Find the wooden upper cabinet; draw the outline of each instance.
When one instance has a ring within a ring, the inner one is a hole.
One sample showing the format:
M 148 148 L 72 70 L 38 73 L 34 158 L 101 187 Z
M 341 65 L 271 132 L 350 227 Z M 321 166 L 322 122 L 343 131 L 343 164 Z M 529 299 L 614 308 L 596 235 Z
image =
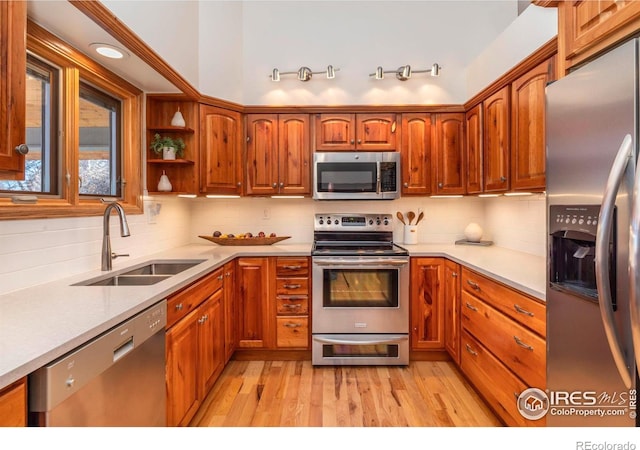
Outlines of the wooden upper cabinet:
M 468 194 L 475 194 L 483 192 L 483 153 L 482 104 L 478 104 L 466 113 L 466 190 Z
M 640 29 L 640 3 L 636 0 L 579 0 L 558 2 L 558 27 L 559 43 L 564 43 L 565 48 L 559 54 L 564 54 L 566 60 L 564 65 L 567 70 L 632 35 Z
M 397 121 L 397 115 L 393 113 L 349 114 L 335 114 L 325 113 L 315 115 L 315 151 L 395 151 L 397 147 L 396 139 Z
M 242 118 L 240 113 L 207 105 L 200 105 L 200 158 L 201 162 L 200 189 L 201 193 L 231 195 L 240 195 L 242 191 Z
M 509 86 L 506 86 L 486 99 L 483 103 L 483 154 L 484 192 L 505 192 L 509 190 L 509 173 L 510 167 L 509 163 L 510 147 L 510 115 Z
M 24 179 L 25 163 L 25 157 L 16 151 L 16 147 L 26 143 L 26 37 L 27 3 L 23 1 L 1 1 L 0 6 L 0 179 L 20 180 Z
M 465 194 L 465 154 L 464 135 L 465 113 L 444 113 L 435 115 L 435 135 L 432 150 L 432 159 L 434 163 L 433 181 L 434 187 L 432 191 L 434 194 L 447 195 L 456 194 Z
M 248 114 L 247 119 L 247 130 L 246 191 L 247 195 L 306 195 L 310 194 L 311 188 L 310 144 L 309 139 L 309 114 Z
M 545 140 L 545 88 L 548 82 L 554 79 L 555 57 L 553 57 L 536 67 L 512 83 L 511 94 L 511 190 L 543 191 L 545 187 L 545 171 L 546 163 Z
M 432 161 L 431 157 L 432 137 L 432 121 L 431 114 L 425 113 L 409 113 L 402 114 L 401 127 L 402 132 L 401 145 L 402 195 L 427 195 L 431 193 L 431 183 Z

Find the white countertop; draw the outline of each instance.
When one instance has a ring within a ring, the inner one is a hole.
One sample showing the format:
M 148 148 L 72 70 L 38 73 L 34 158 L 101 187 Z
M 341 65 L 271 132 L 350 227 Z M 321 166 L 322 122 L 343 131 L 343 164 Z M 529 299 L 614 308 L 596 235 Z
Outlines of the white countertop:
M 105 274 L 98 270 L 17 291 L 0 296 L 0 388 L 5 387 L 113 327 L 236 257 L 245 256 L 310 256 L 311 244 L 278 244 L 267 246 L 224 247 L 212 245 L 191 245 L 128 261 L 127 267 L 157 259 L 205 259 L 203 263 L 151 286 L 71 286 L 76 283 Z M 433 244 L 402 245 L 414 256 L 434 256 L 446 257 L 542 300 L 545 299 L 546 262 L 544 258 L 493 246 L 485 247 Z

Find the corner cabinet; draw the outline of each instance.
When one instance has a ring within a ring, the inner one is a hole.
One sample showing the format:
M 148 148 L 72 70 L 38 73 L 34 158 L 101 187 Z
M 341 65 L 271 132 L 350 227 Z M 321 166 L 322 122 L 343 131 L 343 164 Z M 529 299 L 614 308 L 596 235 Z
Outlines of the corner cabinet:
M 168 100 L 162 97 L 147 96 L 147 146 L 151 143 L 155 134 L 183 139 L 185 143 L 184 155 L 174 160 L 164 160 L 147 147 L 147 191 L 152 195 L 181 194 L 187 194 L 194 195 L 198 193 L 197 175 L 199 150 L 198 145 L 198 106 L 196 102 Z M 158 190 L 158 182 L 163 174 L 167 174 L 173 189 L 169 192 Z M 172 116 L 179 110 L 186 121 L 186 127 L 177 127 L 171 125 Z
M 435 134 L 432 152 L 432 158 L 435 170 L 433 176 L 433 194 L 442 195 L 457 195 L 465 193 L 465 154 L 464 135 L 465 113 L 443 113 L 434 115 L 435 121 Z
M 398 116 L 394 113 L 340 114 L 323 113 L 316 114 L 314 123 L 315 145 L 315 151 L 397 151 L 396 133 Z
M 410 313 L 410 338 L 412 350 L 444 350 L 444 317 L 443 302 L 444 258 L 411 258 Z
M 200 105 L 200 192 L 205 194 L 226 195 L 241 195 L 243 191 L 242 172 L 243 172 L 242 115 L 237 112 L 208 105 Z
M 432 177 L 432 116 L 428 113 L 404 113 L 401 119 L 401 145 L 402 195 L 427 195 L 431 193 Z
M 246 118 L 247 147 L 246 156 L 246 195 L 311 195 L 311 163 L 309 114 L 249 114 Z
M 27 2 L 22 1 L 1 1 L 0 6 L 0 102 L 1 106 L 0 111 L 0 179 L 19 180 L 24 179 L 25 169 L 25 156 L 16 150 L 23 144 L 26 144 L 26 130 L 25 126 L 26 114 L 26 55 Z

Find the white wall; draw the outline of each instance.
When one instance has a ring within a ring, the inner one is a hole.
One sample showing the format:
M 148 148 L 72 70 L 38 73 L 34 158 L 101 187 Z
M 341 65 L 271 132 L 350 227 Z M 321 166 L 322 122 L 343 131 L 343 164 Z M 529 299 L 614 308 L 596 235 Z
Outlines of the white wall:
M 103 219 L 99 217 L 0 221 L 0 294 L 47 282 L 85 272 L 100 269 Z M 148 215 L 129 215 L 127 219 L 130 227 L 131 237 L 122 238 L 120 234 L 119 223 L 114 213 L 110 219 L 110 231 L 113 252 L 122 253 L 129 253 L 132 259 L 141 257 L 178 246 L 186 244 L 190 236 L 190 218 L 188 201 L 163 197 L 156 200 L 162 205 L 155 224 L 148 223 Z M 128 258 L 122 257 L 113 261 L 114 270 L 128 264 Z

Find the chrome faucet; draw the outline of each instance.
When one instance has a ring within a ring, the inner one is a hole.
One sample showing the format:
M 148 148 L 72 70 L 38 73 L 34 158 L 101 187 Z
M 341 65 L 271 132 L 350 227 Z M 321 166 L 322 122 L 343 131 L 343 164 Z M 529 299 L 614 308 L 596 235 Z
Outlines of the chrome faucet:
M 103 217 L 103 236 L 101 270 L 104 271 L 110 271 L 112 268 L 112 260 L 121 256 L 130 256 L 127 254 L 119 254 L 113 253 L 111 249 L 109 225 L 109 220 L 112 209 L 115 209 L 119 215 L 120 223 L 121 236 L 126 237 L 130 236 L 130 233 L 124 210 L 120 204 L 116 202 L 106 202 L 102 200 L 105 203 L 109 203 L 105 209 Z

